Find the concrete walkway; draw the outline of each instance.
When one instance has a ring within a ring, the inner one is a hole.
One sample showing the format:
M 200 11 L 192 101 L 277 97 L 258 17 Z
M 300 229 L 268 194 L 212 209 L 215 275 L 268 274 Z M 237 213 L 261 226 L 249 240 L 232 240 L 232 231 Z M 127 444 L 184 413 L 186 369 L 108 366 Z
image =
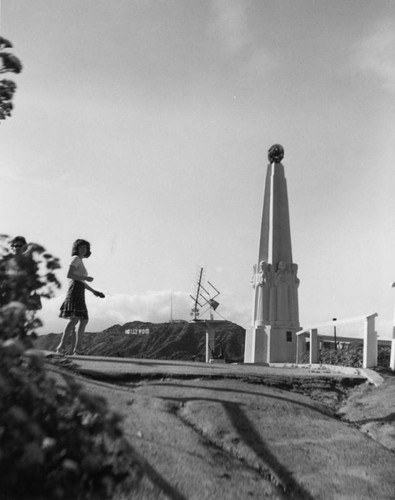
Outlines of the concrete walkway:
M 116 358 L 96 356 L 69 356 L 68 358 L 76 364 L 81 372 L 88 373 L 96 373 L 99 378 L 102 373 L 104 378 L 112 378 L 116 379 L 141 377 L 178 376 L 232 377 L 254 377 L 265 378 L 273 376 L 278 377 L 316 378 L 320 376 L 328 378 L 335 378 L 366 379 L 367 375 L 363 370 L 341 367 L 333 367 L 314 365 L 288 365 L 282 364 L 274 365 L 209 363 L 144 359 L 130 358 Z

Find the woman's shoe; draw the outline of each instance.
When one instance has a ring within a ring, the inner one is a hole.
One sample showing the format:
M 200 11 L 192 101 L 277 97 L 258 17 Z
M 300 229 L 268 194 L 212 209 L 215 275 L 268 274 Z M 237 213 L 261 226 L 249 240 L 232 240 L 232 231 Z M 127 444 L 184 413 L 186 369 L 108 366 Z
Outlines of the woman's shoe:
M 57 348 L 55 352 L 55 354 L 62 355 L 62 356 L 66 355 L 66 351 L 64 349 L 58 348 Z
M 86 353 L 83 351 L 79 351 L 75 350 L 72 354 L 73 355 L 80 356 L 84 356 Z

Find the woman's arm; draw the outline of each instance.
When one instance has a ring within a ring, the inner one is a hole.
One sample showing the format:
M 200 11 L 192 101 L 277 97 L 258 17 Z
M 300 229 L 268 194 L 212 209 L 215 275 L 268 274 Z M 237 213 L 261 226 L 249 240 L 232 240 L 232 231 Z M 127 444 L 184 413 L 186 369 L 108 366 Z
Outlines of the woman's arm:
M 83 284 L 85 288 L 86 289 L 92 292 L 93 293 L 96 291 L 86 283 L 83 283 Z
M 106 297 L 105 296 L 103 293 L 96 290 L 95 290 L 86 283 L 83 283 L 85 288 L 86 289 L 90 291 L 96 296 L 102 298 Z
M 89 282 L 93 281 L 93 277 L 81 275 L 75 271 L 75 267 L 71 265 L 69 268 L 67 276 L 67 278 L 74 280 L 81 281 L 89 281 Z

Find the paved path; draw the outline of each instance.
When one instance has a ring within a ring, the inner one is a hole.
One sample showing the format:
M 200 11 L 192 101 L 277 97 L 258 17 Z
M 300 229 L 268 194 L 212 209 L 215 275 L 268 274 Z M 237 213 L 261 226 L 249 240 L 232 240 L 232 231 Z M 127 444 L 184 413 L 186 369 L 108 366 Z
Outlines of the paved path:
M 273 386 L 276 378 L 281 388 L 284 381 L 299 380 L 301 385 L 360 378 L 360 373 L 346 374 L 304 369 L 238 365 L 208 365 L 201 363 L 73 357 L 79 371 L 102 380 L 84 380 L 87 391 L 105 396 L 110 406 L 124 416 L 126 431 L 134 448 L 144 461 L 149 483 L 144 485 L 133 497 L 150 500 L 163 498 L 197 500 L 212 499 L 237 500 L 246 498 L 339 500 L 354 499 L 394 500 L 395 487 L 395 454 L 351 425 L 341 421 L 335 414 L 319 403 L 305 396 Z M 103 382 L 106 378 L 123 385 Z
M 263 365 L 213 363 L 209 364 L 198 362 L 158 360 L 127 358 L 115 358 L 95 356 L 70 356 L 69 358 L 78 365 L 81 371 L 85 373 L 95 373 L 98 377 L 102 374 L 105 378 L 126 379 L 132 379 L 140 376 L 144 378 L 151 376 L 156 377 L 162 376 L 187 377 L 193 376 L 218 377 L 230 376 L 247 378 L 252 377 L 266 378 L 271 376 L 282 377 L 310 378 L 315 379 L 320 376 L 327 378 L 345 378 L 356 379 L 361 378 L 365 379 L 366 375 L 357 369 L 350 369 L 331 370 L 326 367 L 315 366 L 310 368 L 307 364 L 302 368 L 295 365 Z

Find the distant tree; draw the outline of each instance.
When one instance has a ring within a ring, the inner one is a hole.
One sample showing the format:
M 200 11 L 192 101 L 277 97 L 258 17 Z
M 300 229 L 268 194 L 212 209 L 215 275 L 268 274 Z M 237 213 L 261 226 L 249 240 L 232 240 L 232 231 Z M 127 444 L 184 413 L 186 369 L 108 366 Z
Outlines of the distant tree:
M 19 59 L 11 53 L 6 50 L 13 47 L 10 41 L 0 36 L 0 73 L 20 73 L 22 70 L 22 65 Z M 16 85 L 14 81 L 6 79 L 0 80 L 0 120 L 3 120 L 10 116 L 13 109 L 12 99 L 16 90 Z

